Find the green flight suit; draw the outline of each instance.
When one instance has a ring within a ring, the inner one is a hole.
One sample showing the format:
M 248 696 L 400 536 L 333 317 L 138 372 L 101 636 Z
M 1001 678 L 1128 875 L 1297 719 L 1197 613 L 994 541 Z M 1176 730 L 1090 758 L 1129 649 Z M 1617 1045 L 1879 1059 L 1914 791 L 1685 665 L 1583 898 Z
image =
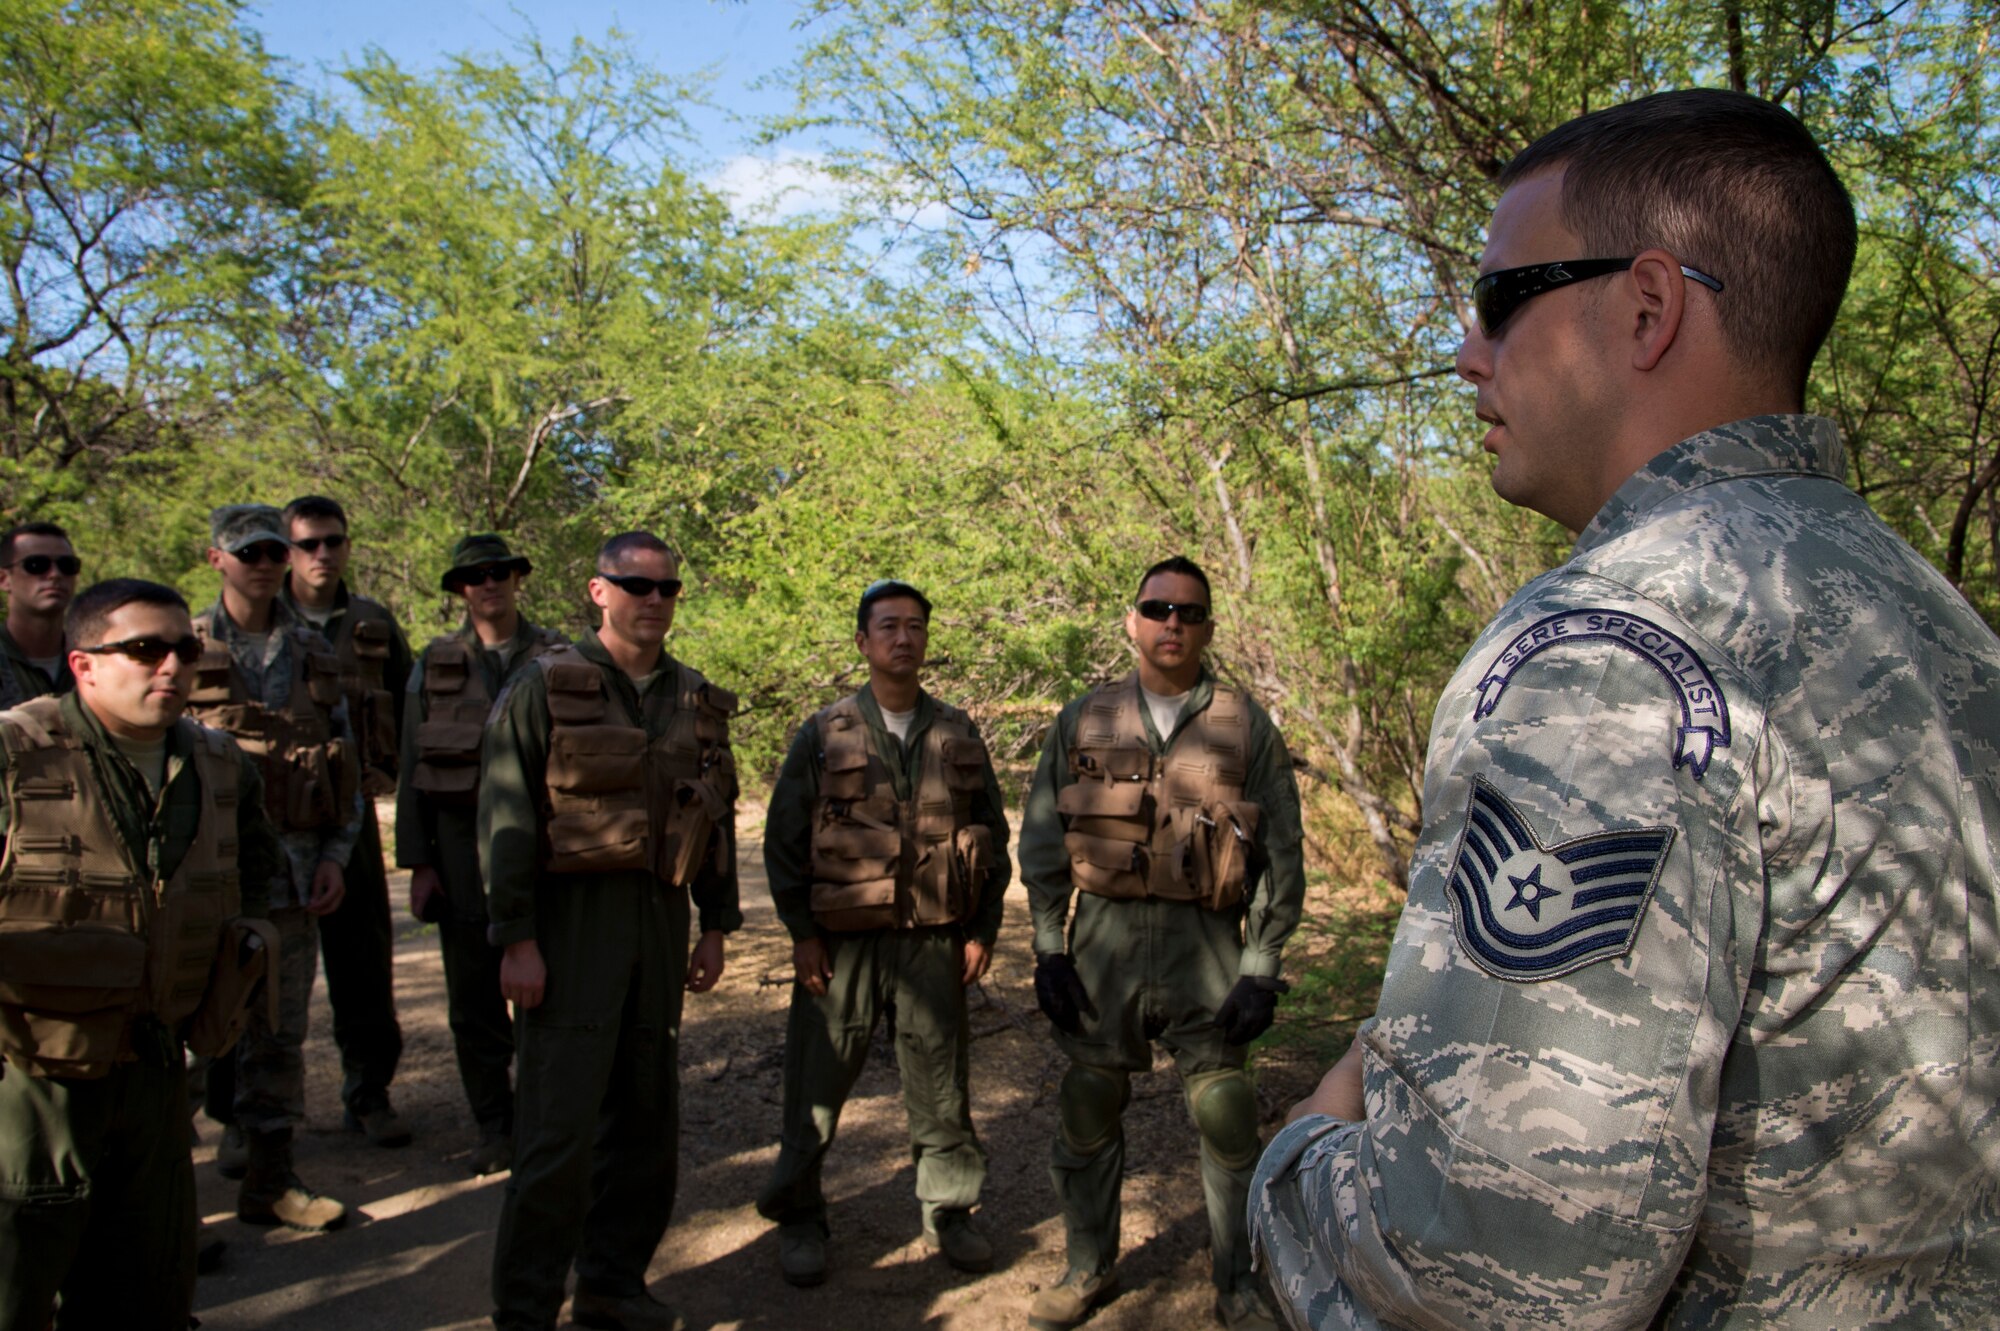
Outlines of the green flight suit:
M 963 977 L 963 941 L 974 938 L 990 951 L 999 930 L 1011 867 L 1006 851 L 1009 834 L 1001 792 L 989 764 L 985 790 L 971 800 L 971 816 L 992 830 L 993 861 L 971 919 L 955 926 L 837 932 L 820 929 L 810 906 L 812 816 L 819 794 L 820 727 L 810 718 L 797 733 L 778 776 L 767 817 L 764 855 L 774 903 L 794 942 L 822 937 L 834 972 L 824 995 L 815 996 L 794 982 L 785 1045 L 783 1122 L 780 1153 L 757 1204 L 761 1215 L 785 1225 L 816 1222 L 827 1231 L 821 1170 L 845 1101 L 863 1067 L 874 1028 L 886 1004 L 895 1004 L 896 1047 L 916 1175 L 916 1192 L 927 1218 L 937 1210 L 968 1210 L 977 1203 L 985 1175 L 985 1159 L 969 1110 L 969 1033 Z M 899 742 L 886 727 L 870 687 L 857 694 L 871 749 L 884 761 L 898 800 L 909 800 L 922 776 L 923 740 L 937 712 L 931 696 L 921 693 L 907 739 Z
M 518 1014 L 515 1154 L 496 1238 L 493 1283 L 497 1327 L 552 1328 L 573 1258 L 580 1289 L 616 1298 L 642 1293 L 646 1269 L 671 1219 L 677 1179 L 679 1123 L 678 1036 L 689 949 L 689 894 L 645 870 L 564 874 L 544 870 L 546 771 L 551 726 L 546 670 L 519 674 L 498 706 L 485 738 L 478 812 L 479 842 L 495 945 L 535 939 L 548 969 L 544 1001 Z M 614 716 L 636 717 L 650 738 L 664 735 L 679 703 L 678 664 L 666 654 L 652 674 L 635 682 L 616 667 L 594 632 L 586 632 L 574 647 L 601 670 Z M 731 932 L 740 927 L 732 816 L 715 830 L 725 843 L 691 887 L 701 930 Z
M 56 678 L 52 681 L 43 670 L 28 658 L 4 623 L 0 621 L 0 710 L 40 696 L 69 693 L 74 687 L 74 678 L 68 665 L 66 652 L 62 654 Z
M 1288 749 L 1266 712 L 1246 697 L 1250 717 L 1249 768 L 1243 796 L 1262 810 L 1251 886 L 1240 909 L 1217 912 L 1188 901 L 1153 898 L 1119 900 L 1074 890 L 1056 793 L 1075 779 L 1068 763 L 1084 698 L 1067 705 L 1047 738 L 1024 811 L 1018 855 L 1033 914 L 1037 955 L 1069 952 L 1091 1003 L 1079 1034 L 1055 1033 L 1072 1062 L 1059 1096 L 1062 1125 L 1052 1151 L 1052 1177 L 1064 1212 L 1070 1267 L 1090 1272 L 1108 1271 L 1118 1255 L 1124 1149 L 1121 1119 L 1132 1073 L 1152 1066 L 1151 1040 L 1160 1040 L 1172 1053 L 1189 1108 L 1202 1137 L 1202 1176 L 1211 1231 L 1212 1279 L 1225 1293 L 1252 1283 L 1245 1208 L 1259 1145 L 1255 1098 L 1244 1072 L 1248 1047 L 1227 1044 L 1214 1016 L 1239 976 L 1277 977 L 1284 943 L 1300 921 L 1305 889 L 1299 800 Z M 1159 737 L 1149 707 L 1139 706 L 1147 741 L 1158 758 L 1212 700 L 1215 682 L 1205 671 L 1188 697 L 1171 736 Z M 1107 687 L 1136 687 L 1130 678 Z
M 43 1331 L 48 1328 L 131 1328 L 135 1331 L 182 1331 L 193 1304 L 196 1211 L 184 1052 L 179 1035 L 148 1015 L 133 1025 L 134 1057 L 93 1078 L 36 1077 L 11 1064 L 0 1064 L 0 1331 Z M 153 866 L 164 882 L 194 845 L 206 794 L 192 758 L 195 734 L 187 724 L 169 731 L 166 777 L 159 800 L 73 692 L 61 702 L 63 727 L 83 742 L 115 822 L 136 862 Z M 286 872 L 283 850 L 265 813 L 259 768 L 241 759 L 236 828 L 241 913 L 265 915 L 269 881 Z M 0 848 L 11 823 L 11 808 L 0 789 Z M 0 748 L 0 773 L 8 757 Z
M 339 907 L 318 919 L 318 933 L 335 1041 L 343 1066 L 342 1101 L 357 1116 L 384 1106 L 404 1045 L 393 997 L 393 929 L 380 829 L 373 796 L 364 797 L 360 835 L 344 874 L 345 890 Z M 289 576 L 280 597 L 301 623 L 315 629 L 341 654 L 349 653 L 357 622 L 381 623 L 388 630 L 388 656 L 383 666 L 383 691 L 399 701 L 412 668 L 411 649 L 392 613 L 378 602 L 350 594 L 344 580 L 338 588 L 332 617 L 322 624 L 293 597 Z M 365 699 L 348 692 L 349 719 L 358 741 L 366 748 L 373 714 Z M 392 707 L 391 725 L 399 719 Z
M 513 1091 L 510 1078 L 514 1049 L 512 1022 L 500 990 L 501 950 L 488 940 L 489 914 L 480 869 L 475 802 L 452 803 L 428 796 L 411 784 L 419 759 L 417 732 L 430 713 L 422 687 L 429 648 L 409 675 L 400 741 L 401 755 L 396 824 L 397 863 L 404 868 L 435 867 L 447 905 L 437 928 L 446 978 L 448 1016 L 460 1077 L 475 1120 L 483 1131 L 511 1135 L 513 1120 Z M 504 688 L 532 660 L 531 648 L 553 636 L 523 619 L 500 655 L 484 649 L 470 623 L 451 636 L 467 647 L 489 697 L 498 701 Z

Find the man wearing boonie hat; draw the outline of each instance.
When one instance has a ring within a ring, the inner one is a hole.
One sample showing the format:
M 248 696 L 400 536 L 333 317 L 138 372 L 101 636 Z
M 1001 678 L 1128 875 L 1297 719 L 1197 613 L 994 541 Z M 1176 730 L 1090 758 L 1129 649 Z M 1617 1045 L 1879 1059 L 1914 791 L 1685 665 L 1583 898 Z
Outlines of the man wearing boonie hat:
M 401 737 L 396 834 L 397 862 L 412 871 L 409 905 L 415 918 L 436 924 L 445 969 L 449 1019 L 460 1076 L 480 1137 L 466 1164 L 474 1176 L 501 1172 L 511 1167 L 514 1104 L 509 1072 L 514 1050 L 512 1023 L 500 989 L 501 949 L 487 941 L 488 914 L 479 862 L 476 823 L 481 741 L 491 710 L 510 682 L 539 656 L 566 643 L 563 634 L 529 623 L 517 609 L 521 585 L 533 566 L 495 533 L 466 535 L 454 545 L 441 587 L 462 599 L 467 617 L 459 630 L 437 637 L 425 648 L 409 679 Z

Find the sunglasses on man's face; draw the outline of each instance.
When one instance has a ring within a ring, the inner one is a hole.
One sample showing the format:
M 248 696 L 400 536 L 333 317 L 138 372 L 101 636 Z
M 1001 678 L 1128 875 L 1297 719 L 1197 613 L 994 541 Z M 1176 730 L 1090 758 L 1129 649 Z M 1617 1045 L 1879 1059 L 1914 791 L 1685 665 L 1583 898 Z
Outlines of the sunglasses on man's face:
M 454 580 L 461 589 L 485 585 L 490 582 L 503 583 L 511 576 L 514 570 L 511 565 L 499 564 L 490 564 L 460 571 L 455 576 Z
M 1179 603 L 1150 599 L 1138 602 L 1136 609 L 1142 618 L 1156 622 L 1165 622 L 1177 614 L 1184 626 L 1198 626 L 1206 623 L 1209 617 L 1209 606 L 1196 603 Z
M 290 547 L 276 542 L 261 542 L 230 553 L 239 561 L 247 565 L 254 565 L 261 562 L 282 563 L 288 559 Z
M 95 646 L 75 648 L 79 652 L 95 655 L 113 653 L 122 655 L 149 666 L 157 666 L 171 654 L 184 664 L 195 664 L 202 653 L 202 642 L 198 636 L 191 636 L 171 640 L 157 636 L 143 636 Z
M 53 556 L 44 554 L 27 555 L 6 567 L 10 569 L 18 569 L 30 576 L 45 578 L 53 568 L 63 576 L 73 577 L 79 574 L 82 566 L 80 558 L 74 555 Z
M 682 580 L 675 578 L 655 579 L 633 575 L 621 575 L 599 572 L 597 576 L 635 598 L 644 599 L 657 590 L 663 599 L 670 600 L 678 596 L 683 586 Z
M 1542 294 L 1573 283 L 1629 270 L 1635 258 L 1560 261 L 1494 271 L 1479 277 L 1473 288 L 1473 302 L 1482 333 L 1489 338 L 1524 304 Z M 1722 281 L 1681 264 L 1680 273 L 1718 293 L 1724 289 Z
M 337 552 L 347 544 L 348 535 L 337 533 L 321 537 L 312 537 L 300 538 L 293 541 L 293 546 L 309 554 L 315 554 L 323 546 L 330 552 Z

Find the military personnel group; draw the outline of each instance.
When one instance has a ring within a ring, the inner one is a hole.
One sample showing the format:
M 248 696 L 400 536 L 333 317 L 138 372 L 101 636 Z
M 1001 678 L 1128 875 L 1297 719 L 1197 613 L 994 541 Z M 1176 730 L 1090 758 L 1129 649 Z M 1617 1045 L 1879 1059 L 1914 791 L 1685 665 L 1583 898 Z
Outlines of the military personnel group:
M 1065 1057 L 1049 1171 L 1067 1242 L 1064 1263 L 1021 1314 L 1038 1331 L 1075 1327 L 1116 1296 L 1129 1081 L 1166 1049 L 1198 1136 L 1216 1321 L 1227 1327 L 1986 1326 L 2000 1307 L 2000 943 L 2000 642 L 1961 597 L 1847 490 L 1837 429 L 1802 412 L 1807 372 L 1840 304 L 1855 251 L 1854 209 L 1819 147 L 1785 110 L 1748 96 L 1708 91 L 1663 94 L 1590 114 L 1546 134 L 1506 168 L 1460 354 L 1501 496 L 1580 533 L 1570 560 L 1522 589 L 1482 633 L 1437 704 L 1407 903 L 1375 1016 L 1268 1145 L 1246 1056 L 1283 996 L 1282 953 L 1306 903 L 1302 824 L 1292 756 L 1267 710 L 1207 663 L 1216 610 L 1203 569 L 1179 555 L 1134 571 L 1124 621 L 1137 666 L 1070 703 L 1050 724 L 1019 823 L 1039 1004 Z M 665 651 L 683 583 L 676 553 L 642 530 L 605 540 L 586 588 L 598 624 L 572 641 L 519 612 L 530 561 L 496 533 L 460 539 L 439 579 L 466 618 L 414 656 L 391 613 L 346 586 L 351 532 L 335 500 L 218 508 L 207 554 L 220 595 L 200 614 L 163 584 L 116 578 L 76 591 L 85 561 L 57 524 L 29 521 L 0 538 L 0 1330 L 187 1327 L 199 1263 L 190 1108 L 224 1125 L 216 1157 L 246 1222 L 331 1231 L 346 1211 L 295 1173 L 309 993 L 325 965 L 346 1127 L 378 1149 L 412 1140 L 389 1097 L 403 1043 L 390 990 L 391 919 L 374 796 L 396 792 L 395 850 L 414 915 L 437 926 L 475 1175 L 508 1171 L 495 1237 L 491 1315 L 499 1328 L 554 1327 L 574 1275 L 572 1319 L 591 1328 L 681 1327 L 645 1281 L 675 1205 L 682 996 L 714 989 L 739 926 L 731 693 Z M 777 773 L 762 843 L 772 901 L 793 947 L 777 1157 L 757 1198 L 785 1281 L 811 1288 L 839 1268 L 821 1170 L 876 1028 L 891 1009 L 923 1236 L 955 1270 L 985 1272 L 996 1259 L 977 1212 L 987 1164 L 970 1103 L 967 991 L 991 966 L 1012 866 L 1000 783 L 973 718 L 923 688 L 932 601 L 893 578 L 859 588 L 854 636 L 869 682 L 803 720 Z

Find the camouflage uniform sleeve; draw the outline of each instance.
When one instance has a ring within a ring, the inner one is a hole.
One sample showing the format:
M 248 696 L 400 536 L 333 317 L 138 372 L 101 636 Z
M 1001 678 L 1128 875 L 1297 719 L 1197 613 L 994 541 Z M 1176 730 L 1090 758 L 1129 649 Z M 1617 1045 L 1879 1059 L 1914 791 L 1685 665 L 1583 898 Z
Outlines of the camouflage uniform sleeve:
M 1461 664 L 1434 717 L 1419 846 L 1377 1013 L 1362 1029 L 1366 1121 L 1353 1125 L 1311 1115 L 1281 1131 L 1260 1162 L 1249 1201 L 1254 1249 L 1294 1325 L 1373 1325 L 1359 1310 L 1399 1327 L 1625 1327 L 1646 1325 L 1671 1288 L 1703 1210 L 1723 1061 L 1744 1003 L 1762 921 L 1759 815 L 1786 822 L 1792 785 L 1766 741 L 1763 702 L 1746 674 L 1671 615 L 1618 583 L 1561 570 L 1524 590 Z M 1694 734 L 1726 698 L 1720 748 Z M 1531 642 L 1561 620 L 1578 630 L 1561 641 Z
M 1283 737 L 1261 707 L 1253 707 L 1251 778 L 1244 794 L 1262 811 L 1258 838 L 1262 848 L 1263 870 L 1248 896 L 1244 948 L 1240 964 L 1240 975 L 1276 978 L 1282 970 L 1282 949 L 1301 919 L 1306 887 L 1300 802 L 1292 761 Z
M 972 801 L 971 816 L 989 829 L 992 845 L 992 863 L 983 886 L 977 910 L 967 926 L 968 935 L 992 951 L 1004 918 L 1004 894 L 1014 872 L 1008 849 L 1010 831 L 1005 814 L 1004 797 L 988 752 L 984 789 Z
M 436 834 L 436 804 L 414 788 L 413 779 L 419 756 L 417 733 L 426 716 L 427 709 L 422 690 L 423 669 L 420 659 L 408 672 L 399 728 L 399 763 L 395 831 L 396 862 L 399 867 L 412 868 L 435 863 L 437 857 Z
M 239 765 L 239 779 L 237 813 L 238 866 L 241 913 L 247 917 L 268 918 L 270 906 L 270 890 L 273 880 L 288 879 L 288 863 L 280 837 L 266 810 L 262 774 L 258 765 L 232 743 Z
M 1020 873 L 1030 901 L 1034 932 L 1033 947 L 1037 955 L 1059 954 L 1067 950 L 1066 928 L 1073 891 L 1069 857 L 1063 843 L 1064 827 L 1056 808 L 1057 790 L 1075 779 L 1069 771 L 1068 746 L 1075 727 L 1075 703 L 1064 709 L 1050 728 L 1023 810 L 1019 848 Z
M 809 718 L 799 729 L 781 765 L 768 807 L 763 852 L 767 878 L 776 912 L 795 943 L 818 936 L 810 903 L 810 859 L 812 810 L 818 796 L 815 754 L 820 744 L 818 726 Z
M 545 671 L 530 667 L 511 681 L 484 736 L 477 813 L 477 837 L 491 920 L 488 940 L 498 947 L 536 937 L 535 899 L 542 860 L 541 802 L 545 784 L 549 725 Z

